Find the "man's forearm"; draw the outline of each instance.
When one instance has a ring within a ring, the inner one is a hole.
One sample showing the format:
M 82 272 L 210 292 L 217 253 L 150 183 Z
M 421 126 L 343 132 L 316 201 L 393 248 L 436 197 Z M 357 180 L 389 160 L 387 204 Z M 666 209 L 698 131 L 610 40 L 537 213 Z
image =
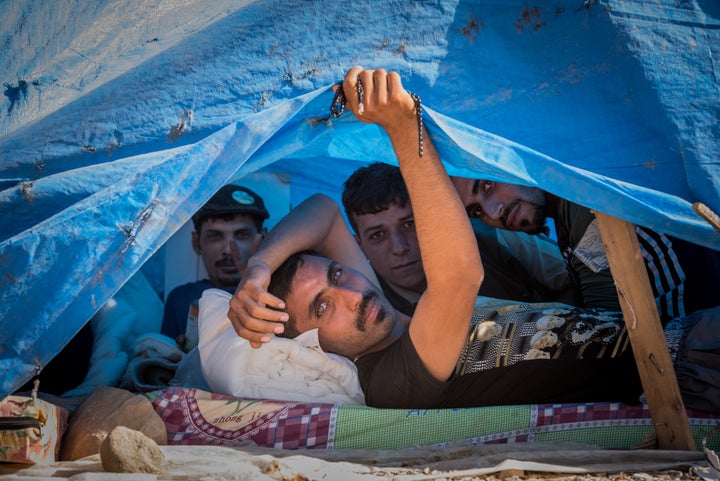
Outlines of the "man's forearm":
M 301 203 L 279 222 L 268 234 L 258 250 L 250 260 L 249 265 L 254 262 L 264 262 L 273 272 L 292 254 L 306 250 L 314 250 L 327 257 L 343 264 L 351 266 L 365 266 L 367 262 L 347 226 L 336 202 L 323 194 L 315 194 Z M 373 274 L 371 280 L 375 279 Z
M 467 255 L 477 250 L 476 239 L 464 208 L 429 137 L 425 134 L 423 158 L 418 156 L 417 123 L 415 118 L 407 118 L 403 124 L 396 124 L 394 129 L 386 129 L 393 145 L 412 203 L 416 228 L 424 266 L 429 286 L 435 280 L 446 283 L 449 276 L 457 276 L 462 278 L 461 287 L 471 289 L 477 284 L 476 293 L 482 278 L 482 267 L 479 257 Z
M 292 254 L 305 250 L 314 250 L 325 254 L 323 245 L 333 229 L 333 224 L 336 220 L 337 207 L 331 199 L 318 195 L 313 195 L 300 204 L 278 222 L 270 231 L 253 257 L 261 258 L 273 271 Z

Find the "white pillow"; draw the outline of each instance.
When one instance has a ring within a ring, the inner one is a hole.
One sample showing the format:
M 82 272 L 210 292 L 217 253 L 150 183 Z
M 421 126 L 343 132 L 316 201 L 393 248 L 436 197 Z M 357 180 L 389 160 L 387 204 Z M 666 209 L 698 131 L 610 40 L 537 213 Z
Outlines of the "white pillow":
M 294 339 L 275 338 L 258 349 L 252 348 L 247 340 L 240 338 L 234 330 L 227 316 L 231 294 L 219 289 L 207 289 L 199 301 L 199 349 L 203 376 L 213 392 L 238 397 L 283 400 L 287 401 L 363 405 L 364 400 L 355 365 L 349 360 L 343 357 L 323 352 L 319 346 L 317 330 L 308 331 Z

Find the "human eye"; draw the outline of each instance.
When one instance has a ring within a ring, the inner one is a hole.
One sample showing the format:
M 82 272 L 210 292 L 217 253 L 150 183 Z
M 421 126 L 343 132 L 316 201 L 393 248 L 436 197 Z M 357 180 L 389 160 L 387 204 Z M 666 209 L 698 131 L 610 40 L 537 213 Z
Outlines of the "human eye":
M 374 241 L 379 241 L 385 238 L 385 232 L 383 231 L 376 231 L 369 235 L 369 240 Z
M 407 230 L 414 230 L 415 228 L 415 223 L 414 219 L 404 222 L 403 227 Z
M 250 233 L 247 231 L 237 231 L 235 235 L 236 239 L 241 240 L 245 240 L 249 238 L 250 237 Z
M 471 204 L 466 207 L 466 211 L 469 217 L 471 218 L 478 219 L 482 218 L 482 217 L 484 213 L 481 206 L 476 203 L 472 203 L 474 204 Z
M 480 188 L 483 193 L 485 193 L 489 192 L 492 188 L 495 182 L 484 180 L 482 182 L 481 180 Z
M 327 308 L 327 304 L 326 302 L 322 302 L 318 304 L 318 305 L 315 313 L 318 318 L 320 317 L 326 312 Z
M 336 267 L 332 274 L 332 280 L 334 284 L 339 284 L 340 279 L 342 278 L 343 272 L 342 268 L 340 267 Z

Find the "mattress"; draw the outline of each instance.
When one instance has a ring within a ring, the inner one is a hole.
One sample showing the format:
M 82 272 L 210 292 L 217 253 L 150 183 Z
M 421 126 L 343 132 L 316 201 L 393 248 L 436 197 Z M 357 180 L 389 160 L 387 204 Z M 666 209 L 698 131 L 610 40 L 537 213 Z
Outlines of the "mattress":
M 320 403 L 304 403 L 259 399 L 244 399 L 188 388 L 173 387 L 146 394 L 167 427 L 169 445 L 209 445 L 242 446 L 251 444 L 263 447 L 285 449 L 394 449 L 424 446 L 432 447 L 512 443 L 575 442 L 611 449 L 652 448 L 654 436 L 653 424 L 647 405 L 630 405 L 618 403 L 544 404 L 448 409 L 388 409 Z M 690 427 L 697 447 L 701 449 L 703 439 L 720 421 L 720 415 L 688 409 Z M 706 447 L 715 450 L 720 449 L 720 436 L 710 436 Z

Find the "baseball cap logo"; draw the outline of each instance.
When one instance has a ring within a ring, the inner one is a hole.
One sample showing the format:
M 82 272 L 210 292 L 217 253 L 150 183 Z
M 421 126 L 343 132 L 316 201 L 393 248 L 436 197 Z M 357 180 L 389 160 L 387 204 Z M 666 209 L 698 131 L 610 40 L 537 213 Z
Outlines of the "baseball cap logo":
M 237 190 L 232 193 L 233 200 L 242 205 L 253 205 L 255 202 L 253 197 L 248 193 L 241 190 Z

